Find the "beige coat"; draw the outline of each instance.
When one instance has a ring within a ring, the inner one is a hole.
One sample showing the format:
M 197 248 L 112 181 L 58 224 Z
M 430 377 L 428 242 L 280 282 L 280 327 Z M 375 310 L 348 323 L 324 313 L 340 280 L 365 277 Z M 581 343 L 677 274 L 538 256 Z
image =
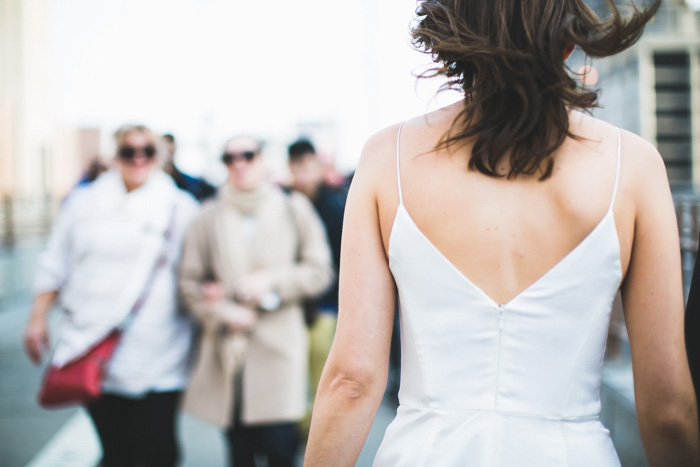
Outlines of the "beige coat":
M 257 200 L 254 214 L 256 233 L 252 245 L 244 241 L 244 215 L 223 196 L 205 205 L 188 232 L 185 242 L 180 271 L 180 287 L 185 303 L 199 322 L 202 330 L 198 356 L 184 403 L 184 410 L 222 427 L 230 426 L 233 409 L 235 368 L 244 360 L 241 417 L 243 423 L 252 424 L 297 421 L 304 415 L 307 402 L 307 335 L 299 300 L 317 295 L 329 285 L 333 278 L 332 260 L 324 228 L 310 202 L 301 194 L 287 195 L 276 187 L 268 186 L 261 200 Z M 247 336 L 226 332 L 220 318 L 231 302 L 226 301 L 217 306 L 207 306 L 200 295 L 203 281 L 222 282 L 228 296 L 232 297 L 237 281 L 251 274 L 265 274 L 283 302 L 277 311 L 259 311 L 259 321 Z

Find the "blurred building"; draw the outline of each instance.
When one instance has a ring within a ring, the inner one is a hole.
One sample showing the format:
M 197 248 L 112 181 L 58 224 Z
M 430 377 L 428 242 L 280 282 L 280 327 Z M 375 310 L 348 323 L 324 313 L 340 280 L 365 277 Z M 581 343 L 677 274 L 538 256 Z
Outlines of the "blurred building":
M 600 102 L 603 107 L 593 112 L 600 118 L 636 133 L 655 144 L 665 161 L 670 181 L 676 191 L 688 191 L 694 184 L 700 186 L 700 16 L 681 0 L 665 0 L 656 16 L 648 26 L 643 36 L 635 46 L 612 58 L 592 61 L 599 74 L 599 81 L 594 87 L 602 89 Z M 589 0 L 589 4 L 604 18 L 608 13 L 604 0 Z M 619 2 L 623 11 L 626 2 Z M 584 59 L 579 52 L 579 61 Z
M 598 83 L 591 83 L 591 88 L 601 89 L 600 108 L 594 111 L 595 116 L 638 134 L 655 145 L 664 159 L 674 195 L 680 236 L 685 290 L 687 295 L 700 237 L 700 14 L 689 7 L 684 0 L 664 0 L 658 13 L 647 26 L 642 37 L 633 47 L 611 58 L 587 60 L 581 50 L 576 51 L 569 65 L 575 72 L 585 64 L 593 66 L 598 74 Z M 605 0 L 585 0 L 602 19 L 610 14 Z M 629 13 L 629 0 L 615 0 L 623 13 Z M 636 5 L 642 4 L 642 0 L 635 0 Z
M 63 197 L 79 177 L 84 164 L 80 151 L 91 144 L 95 134 L 59 128 L 54 123 L 51 105 L 49 58 L 50 0 L 0 0 L 0 243 L 12 243 L 23 236 L 40 234 L 44 232 L 59 199 Z
M 599 74 L 599 82 L 592 87 L 601 89 L 601 107 L 593 113 L 602 119 L 638 134 L 655 145 L 664 159 L 674 196 L 681 244 L 684 286 L 687 295 L 698 249 L 700 234 L 700 14 L 689 7 L 684 0 L 664 0 L 661 9 L 647 27 L 642 37 L 636 45 L 611 59 L 593 60 L 592 64 Z M 606 0 L 589 0 L 588 2 L 602 18 L 607 14 Z M 579 51 L 571 64 L 575 67 L 583 64 L 583 54 Z M 624 10 L 626 2 L 619 1 L 620 7 Z

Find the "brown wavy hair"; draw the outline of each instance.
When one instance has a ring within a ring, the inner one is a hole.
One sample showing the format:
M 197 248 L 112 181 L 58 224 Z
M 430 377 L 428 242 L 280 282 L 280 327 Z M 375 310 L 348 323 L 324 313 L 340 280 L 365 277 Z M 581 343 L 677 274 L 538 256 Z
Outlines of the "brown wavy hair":
M 459 88 L 465 93 L 464 106 L 436 147 L 440 149 L 468 141 L 474 141 L 469 167 L 490 176 L 503 177 L 496 170 L 498 163 L 507 157 L 510 163 L 507 179 L 522 174 L 531 175 L 540 174 L 541 181 L 551 176 L 554 165 L 553 155 L 567 137 L 577 137 L 569 131 L 568 108 L 590 111 L 597 106 L 598 91 L 587 89 L 563 63 L 564 54 L 576 45 L 590 57 L 600 58 L 613 55 L 633 45 L 640 37 L 646 24 L 661 6 L 661 0 L 654 0 L 648 7 L 640 9 L 632 3 L 632 13 L 624 19 L 613 0 L 605 0 L 611 14 L 603 21 L 581 0 L 425 0 L 419 2 L 416 12 L 417 20 L 411 31 L 414 46 L 417 50 L 429 54 L 438 65 L 421 74 L 420 79 L 441 76 L 448 78 L 441 90 Z

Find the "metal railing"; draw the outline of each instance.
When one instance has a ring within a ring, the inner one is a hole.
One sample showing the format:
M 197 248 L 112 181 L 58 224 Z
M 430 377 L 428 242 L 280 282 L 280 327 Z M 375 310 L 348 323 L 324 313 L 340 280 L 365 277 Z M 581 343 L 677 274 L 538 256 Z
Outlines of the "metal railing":
M 17 197 L 5 196 L 0 202 L 0 246 L 5 247 L 12 247 L 20 240 L 40 238 L 48 235 L 56 212 L 61 201 L 48 195 L 39 197 Z
M 34 268 L 39 254 L 50 231 L 55 215 L 60 204 L 60 200 L 48 196 L 38 197 L 6 197 L 0 199 L 0 310 L 2 310 L 4 301 L 20 294 L 29 293 L 34 274 Z
M 675 194 L 673 198 L 676 212 L 680 241 L 682 272 L 684 294 L 687 299 L 698 250 L 698 244 L 700 240 L 700 195 L 695 195 L 690 189 L 684 188 L 681 194 Z M 607 348 L 609 358 L 622 359 L 629 359 L 628 339 L 620 302 L 617 302 L 613 310 Z
M 684 288 L 685 296 L 687 296 L 698 251 L 698 245 L 700 238 L 700 195 L 690 194 L 679 194 L 674 196 L 674 203 L 676 211 L 680 241 Z

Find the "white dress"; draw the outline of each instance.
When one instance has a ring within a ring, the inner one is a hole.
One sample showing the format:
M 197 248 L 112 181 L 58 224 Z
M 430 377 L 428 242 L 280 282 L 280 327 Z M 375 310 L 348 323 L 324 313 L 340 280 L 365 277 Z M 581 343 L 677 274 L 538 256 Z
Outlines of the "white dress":
M 399 291 L 402 361 L 400 403 L 395 420 L 389 426 L 374 462 L 374 466 L 465 466 L 538 467 L 557 466 L 604 467 L 620 465 L 608 432 L 599 421 L 601 371 L 612 304 L 622 278 L 618 238 L 612 209 L 618 184 L 620 147 L 618 130 L 618 168 L 610 207 L 600 222 L 581 243 L 534 283 L 506 304 L 498 304 L 464 275 L 421 232 L 403 205 L 399 178 L 400 201 L 389 241 L 389 264 Z

